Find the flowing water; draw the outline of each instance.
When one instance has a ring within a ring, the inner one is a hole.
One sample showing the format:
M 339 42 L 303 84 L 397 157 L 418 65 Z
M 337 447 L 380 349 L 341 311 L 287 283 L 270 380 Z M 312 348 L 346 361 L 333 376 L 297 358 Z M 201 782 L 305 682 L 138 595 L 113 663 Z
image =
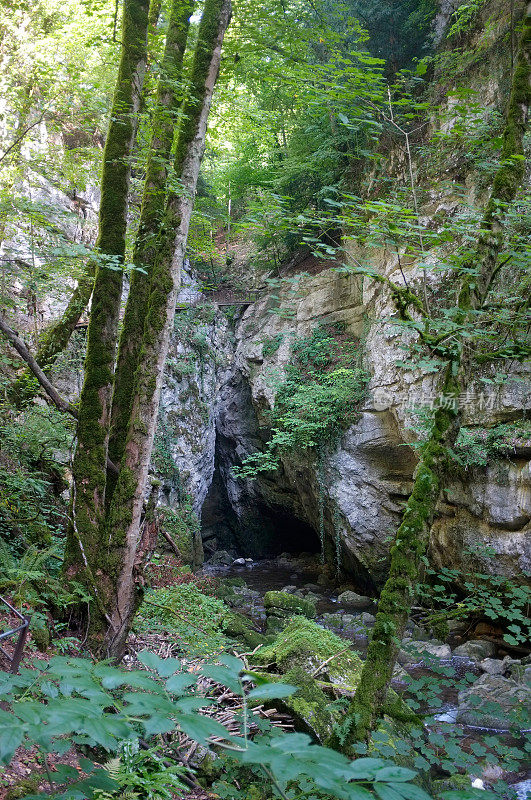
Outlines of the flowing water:
M 280 557 L 280 559 L 249 562 L 227 566 L 204 566 L 204 573 L 221 578 L 235 578 L 245 581 L 245 586 L 238 590 L 242 593 L 237 609 L 251 618 L 257 628 L 264 630 L 265 620 L 264 595 L 268 590 L 310 591 L 316 606 L 318 623 L 353 642 L 353 649 L 364 657 L 371 625 L 360 622 L 361 613 L 343 605 L 334 591 L 328 591 L 317 584 L 319 565 L 316 559 L 308 558 L 301 559 Z M 407 670 L 400 671 L 392 685 L 410 701 L 421 701 L 417 711 L 428 716 L 426 731 L 444 736 L 455 735 L 458 709 L 458 692 L 481 674 L 479 665 L 464 658 L 453 657 L 407 665 Z M 494 735 L 504 747 L 522 747 L 522 738 L 505 731 L 461 725 L 457 728 L 463 732 L 459 744 L 467 753 L 484 744 L 486 737 Z M 531 800 L 531 773 L 521 770 L 503 774 L 504 779 L 512 784 L 519 800 Z M 355 618 L 339 629 L 330 623 L 329 615 L 340 612 Z

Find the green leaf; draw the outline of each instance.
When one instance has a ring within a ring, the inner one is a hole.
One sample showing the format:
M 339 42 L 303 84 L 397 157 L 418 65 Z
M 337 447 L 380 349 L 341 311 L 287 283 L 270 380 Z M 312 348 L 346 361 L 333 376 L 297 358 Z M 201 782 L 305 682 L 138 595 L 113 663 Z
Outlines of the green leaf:
M 431 799 L 427 792 L 415 784 L 409 782 L 406 787 L 402 784 L 397 785 L 391 784 L 397 791 L 402 791 L 404 797 L 408 800 L 431 800 Z M 399 786 L 403 786 L 403 789 L 399 789 Z
M 178 660 L 173 658 L 163 659 L 151 651 L 143 650 L 138 655 L 139 660 L 147 667 L 157 672 L 162 677 L 167 677 L 175 673 L 182 667 Z
M 247 696 L 247 700 L 267 700 L 278 699 L 290 696 L 298 691 L 298 687 L 292 685 L 279 683 L 270 683 L 258 687 L 250 691 Z
M 197 714 L 198 715 L 179 715 L 178 721 L 181 728 L 189 737 L 203 745 L 207 745 L 210 737 L 215 736 L 220 737 L 226 740 L 231 740 L 232 738 L 226 729 L 218 722 L 211 718 Z
M 376 771 L 382 768 L 382 760 L 375 758 L 359 758 L 350 763 L 349 769 L 349 775 L 357 780 L 374 778 Z
M 388 784 L 375 782 L 373 786 L 374 790 L 380 798 L 382 800 L 403 800 L 403 795 Z
M 240 681 L 237 674 L 235 675 L 234 671 L 224 666 L 212 665 L 207 665 L 201 668 L 202 674 L 220 684 L 227 687 L 237 694 L 241 694 L 242 692 Z
M 23 728 L 16 725 L 13 725 L 7 728 L 3 728 L 0 732 L 0 764 L 8 765 L 15 751 L 22 741 L 24 733 Z
M 55 783 L 66 783 L 72 779 L 79 779 L 79 774 L 77 770 L 69 765 L 63 764 L 57 764 L 51 774 L 52 781 Z
M 349 800 L 370 800 L 374 800 L 374 796 L 366 789 L 360 786 L 354 784 L 346 786 L 346 791 L 348 792 L 348 796 Z
M 196 683 L 198 677 L 185 672 L 181 673 L 175 674 L 168 678 L 165 684 L 167 690 L 172 693 L 179 694 L 183 692 L 187 688 Z
M 383 781 L 389 781 L 396 782 L 409 781 L 415 778 L 416 773 L 412 770 L 407 768 L 396 766 L 387 766 L 377 771 L 375 775 L 376 780 Z

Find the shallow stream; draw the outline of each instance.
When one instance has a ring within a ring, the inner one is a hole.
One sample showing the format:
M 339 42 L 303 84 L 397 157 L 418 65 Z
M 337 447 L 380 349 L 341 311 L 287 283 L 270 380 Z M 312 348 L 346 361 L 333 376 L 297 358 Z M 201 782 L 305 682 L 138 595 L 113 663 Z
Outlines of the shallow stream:
M 523 765 L 509 770 L 503 769 L 504 759 L 499 750 L 500 746 L 507 749 L 509 763 L 515 748 L 522 748 L 524 734 L 515 736 L 508 731 L 502 731 L 492 728 L 480 728 L 464 724 L 456 724 L 459 691 L 468 686 L 483 673 L 478 663 L 462 657 L 451 657 L 422 661 L 396 669 L 393 685 L 409 702 L 418 703 L 415 708 L 426 717 L 425 726 L 428 738 L 442 736 L 446 740 L 454 739 L 466 753 L 493 753 L 500 762 L 495 766 L 486 764 L 486 771 L 476 770 L 476 777 L 483 776 L 486 787 L 491 774 L 513 785 L 519 800 L 531 800 L 531 771 L 526 771 Z M 313 558 L 292 559 L 282 556 L 278 559 L 248 562 L 241 564 L 204 566 L 205 574 L 214 575 L 220 579 L 237 578 L 244 581 L 246 586 L 236 587 L 237 599 L 236 610 L 250 617 L 257 628 L 264 629 L 266 616 L 263 599 L 268 590 L 284 590 L 310 597 L 316 605 L 318 623 L 353 643 L 353 649 L 364 658 L 371 627 L 371 614 L 365 613 L 362 623 L 362 613 L 339 602 L 337 593 L 318 585 L 319 565 Z M 337 627 L 338 615 L 342 615 L 346 624 Z M 376 611 L 373 605 L 368 611 Z

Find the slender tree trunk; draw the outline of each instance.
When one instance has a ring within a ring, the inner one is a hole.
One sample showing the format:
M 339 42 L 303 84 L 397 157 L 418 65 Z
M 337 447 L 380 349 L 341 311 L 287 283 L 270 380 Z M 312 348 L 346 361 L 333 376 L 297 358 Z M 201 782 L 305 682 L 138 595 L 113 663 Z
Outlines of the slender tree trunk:
M 120 340 L 115 379 L 109 447 L 109 456 L 113 463 L 119 464 L 124 452 L 133 394 L 135 373 L 138 363 L 147 308 L 153 263 L 157 252 L 158 236 L 163 220 L 168 178 L 171 167 L 171 152 L 181 99 L 182 63 L 194 0 L 173 0 L 157 96 L 139 227 L 134 247 L 133 262 L 137 269 L 133 271 Z M 115 487 L 116 476 L 110 472 L 107 477 L 106 502 L 108 507 Z
M 131 154 L 135 136 L 147 55 L 148 0 L 124 0 L 121 57 L 108 134 L 104 152 L 98 238 L 96 245 L 100 258 L 96 271 L 88 333 L 84 383 L 81 395 L 77 432 L 77 446 L 73 463 L 74 482 L 71 523 L 68 530 L 65 563 L 67 576 L 86 581 L 91 591 L 97 591 L 97 587 L 92 585 L 93 577 L 100 568 L 105 501 L 105 488 L 108 439 L 118 322 L 122 289 L 122 275 L 125 246 L 126 223 L 131 167 Z M 97 627 L 104 624 L 95 606 L 91 611 L 91 626 Z M 103 602 L 102 594 L 112 587 L 99 587 L 98 609 Z
M 135 392 L 125 451 L 108 518 L 108 534 L 112 539 L 117 580 L 106 641 L 106 652 L 113 657 L 122 656 L 125 640 L 139 599 L 138 567 L 142 508 L 156 424 L 164 366 L 168 349 L 193 203 L 204 148 L 207 123 L 213 92 L 219 69 L 223 39 L 231 14 L 230 0 L 206 0 L 200 25 L 192 72 L 190 93 L 185 106 L 175 154 L 175 174 L 181 177 L 182 194 L 171 194 L 167 202 L 156 261 L 153 269 L 152 284 L 139 364 L 135 378 Z
M 416 471 L 412 493 L 409 498 L 392 548 L 389 576 L 380 596 L 376 620 L 357 691 L 348 711 L 344 737 L 334 736 L 331 744 L 339 749 L 349 750 L 353 743 L 369 739 L 380 718 L 391 681 L 398 651 L 415 597 L 422 558 L 426 552 L 432 519 L 439 499 L 447 461 L 447 452 L 454 442 L 459 429 L 458 409 L 456 402 L 454 408 L 437 408 L 429 438 L 421 450 L 421 459 Z M 501 165 L 496 174 L 484 216 L 476 251 L 467 265 L 475 268 L 476 275 L 465 272 L 459 295 L 459 304 L 464 318 L 469 310 L 479 308 L 496 270 L 496 265 L 503 243 L 503 222 L 507 204 L 513 201 L 524 176 L 523 142 L 531 96 L 530 78 L 531 6 L 529 2 L 527 9 L 506 117 Z M 455 397 L 459 390 L 463 348 L 462 342 L 449 356 L 443 394 Z M 475 284 L 479 272 L 479 288 Z
M 90 300 L 94 286 L 95 270 L 95 261 L 89 260 L 83 273 L 80 277 L 66 308 L 61 317 L 44 331 L 35 357 L 37 362 L 42 369 L 47 370 L 52 367 L 60 353 L 66 348 L 77 325 Z M 25 373 L 15 384 L 11 392 L 15 402 L 20 403 L 29 401 L 35 395 L 35 385 L 28 382 L 29 373 Z M 148 20 L 149 29 L 155 31 L 161 8 L 161 0 L 151 0 L 149 7 Z

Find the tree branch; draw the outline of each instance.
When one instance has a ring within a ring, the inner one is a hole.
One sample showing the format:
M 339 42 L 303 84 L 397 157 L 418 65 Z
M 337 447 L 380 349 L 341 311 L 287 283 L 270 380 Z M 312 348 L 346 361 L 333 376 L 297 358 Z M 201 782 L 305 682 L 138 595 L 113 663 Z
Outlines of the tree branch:
M 36 360 L 29 350 L 24 342 L 15 330 L 10 327 L 0 314 L 0 330 L 5 336 L 17 352 L 21 358 L 25 361 L 29 368 L 52 401 L 60 411 L 68 413 L 77 418 L 77 410 L 66 400 L 62 397 L 52 384 L 38 364 Z

